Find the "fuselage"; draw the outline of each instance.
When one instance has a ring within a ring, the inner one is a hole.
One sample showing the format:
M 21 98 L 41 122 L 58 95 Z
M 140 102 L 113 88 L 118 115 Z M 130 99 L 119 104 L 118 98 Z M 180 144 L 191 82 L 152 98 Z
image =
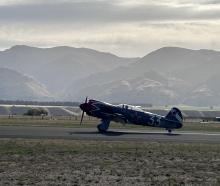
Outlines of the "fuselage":
M 80 107 L 83 111 L 85 111 L 87 115 L 102 119 L 102 120 L 120 122 L 120 123 L 129 124 L 141 125 L 146 126 L 159 127 L 169 129 L 177 129 L 182 127 L 182 122 L 171 120 L 167 118 L 164 116 L 158 115 L 150 112 L 146 112 L 137 107 L 124 104 L 117 105 L 113 105 L 108 103 L 102 102 L 95 100 L 89 100 L 89 102 L 87 103 L 81 104 Z

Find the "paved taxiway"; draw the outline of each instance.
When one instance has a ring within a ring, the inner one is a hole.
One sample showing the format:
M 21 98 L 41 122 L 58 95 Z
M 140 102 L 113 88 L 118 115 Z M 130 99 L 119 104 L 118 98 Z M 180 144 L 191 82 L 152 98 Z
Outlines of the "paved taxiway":
M 101 140 L 110 141 L 114 140 L 133 141 L 159 141 L 182 142 L 188 142 L 211 143 L 220 143 L 220 133 L 195 132 L 184 132 L 174 131 L 173 134 L 169 135 L 164 131 L 154 131 L 144 130 L 136 131 L 132 130 L 116 129 L 112 129 L 108 132 L 103 134 L 98 133 L 95 128 L 72 128 L 50 127 L 36 127 L 14 126 L 0 126 L 0 138 L 19 138 L 42 139 L 64 139 L 87 140 Z

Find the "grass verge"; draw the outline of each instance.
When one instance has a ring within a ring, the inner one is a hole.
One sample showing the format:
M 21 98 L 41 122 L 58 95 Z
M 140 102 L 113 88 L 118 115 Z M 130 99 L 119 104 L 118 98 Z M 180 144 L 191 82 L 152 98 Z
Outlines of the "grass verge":
M 97 119 L 96 119 L 85 117 L 84 122 L 83 120 L 83 125 L 79 126 L 80 119 L 79 117 L 69 118 L 56 118 L 48 119 L 50 118 L 44 119 L 40 117 L 36 117 L 32 118 L 28 117 L 13 117 L 15 118 L 0 117 L 0 125 L 19 126 L 48 126 L 59 127 L 86 128 L 96 128 L 97 124 L 101 122 Z M 185 122 L 183 126 L 183 128 L 177 130 L 180 131 L 197 131 L 216 132 L 220 132 L 220 123 L 211 123 L 189 122 Z M 134 129 L 143 130 L 143 129 L 148 130 L 160 130 L 164 131 L 164 129 L 150 127 L 146 127 L 134 125 L 123 125 L 119 123 L 116 123 L 112 122 L 110 128 Z
M 216 144 L 195 144 L 179 143 L 127 142 L 79 141 L 57 140 L 14 140 L 2 139 L 0 142 L 0 185 L 220 185 L 220 145 Z

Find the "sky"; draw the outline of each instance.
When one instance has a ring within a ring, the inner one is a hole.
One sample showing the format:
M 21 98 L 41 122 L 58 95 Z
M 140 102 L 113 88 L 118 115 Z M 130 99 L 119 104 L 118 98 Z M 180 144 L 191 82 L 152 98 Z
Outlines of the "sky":
M 106 52 L 110 52 L 119 56 L 126 57 L 141 57 L 152 51 L 165 46 L 174 46 L 195 49 L 207 49 L 220 50 L 220 0 L 0 0 L 0 49 L 3 50 L 9 48 L 14 45 L 27 45 L 39 47 L 69 46 L 90 48 Z

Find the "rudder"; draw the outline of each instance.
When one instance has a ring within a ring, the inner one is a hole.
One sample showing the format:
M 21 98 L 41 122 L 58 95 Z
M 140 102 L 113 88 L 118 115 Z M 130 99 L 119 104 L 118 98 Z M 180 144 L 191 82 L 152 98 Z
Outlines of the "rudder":
M 173 107 L 165 117 L 167 119 L 172 121 L 177 122 L 182 124 L 183 120 L 182 114 L 180 110 L 178 108 L 174 107 Z

